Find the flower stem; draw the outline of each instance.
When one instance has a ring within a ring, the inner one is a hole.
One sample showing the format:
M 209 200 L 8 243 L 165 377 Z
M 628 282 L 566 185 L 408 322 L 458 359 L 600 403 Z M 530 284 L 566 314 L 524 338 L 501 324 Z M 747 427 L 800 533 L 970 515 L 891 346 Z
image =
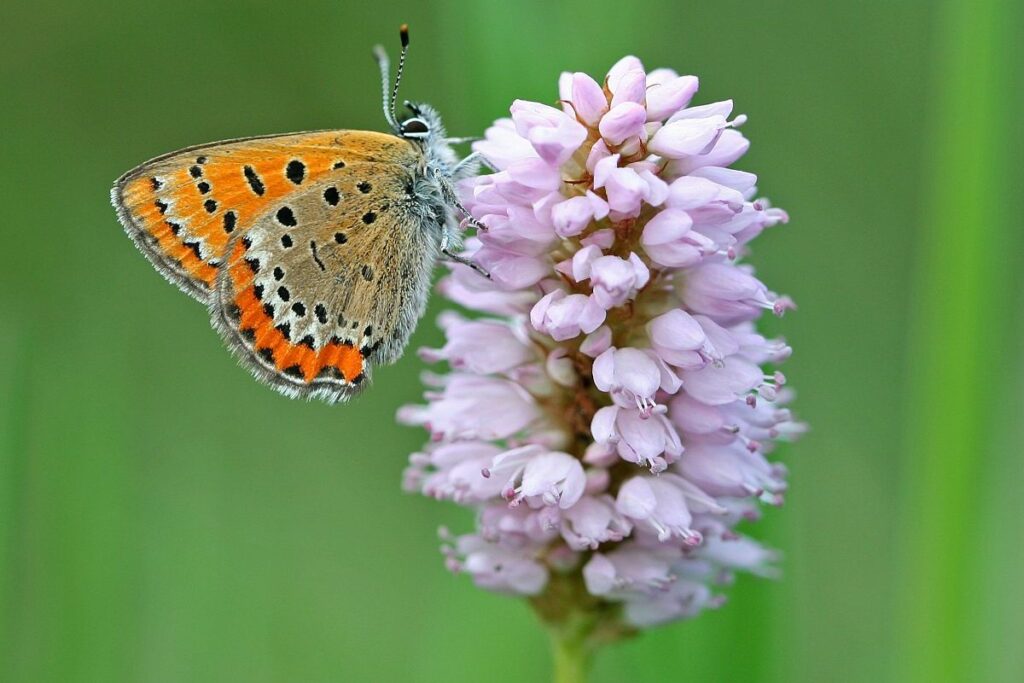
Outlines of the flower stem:
M 591 651 L 581 634 L 574 629 L 560 629 L 552 631 L 551 637 L 553 662 L 553 683 L 586 683 L 591 661 Z

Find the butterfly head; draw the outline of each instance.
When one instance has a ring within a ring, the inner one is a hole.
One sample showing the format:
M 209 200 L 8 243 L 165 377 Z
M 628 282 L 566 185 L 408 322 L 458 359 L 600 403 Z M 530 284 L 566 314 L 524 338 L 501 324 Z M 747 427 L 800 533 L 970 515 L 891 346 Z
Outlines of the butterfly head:
M 405 108 L 410 112 L 409 116 L 400 120 L 396 115 L 396 99 L 409 46 L 408 27 L 403 25 L 400 32 L 402 45 L 397 72 L 392 86 L 390 80 L 390 64 L 386 53 L 380 45 L 374 49 L 381 72 L 384 116 L 396 135 L 404 139 L 421 144 L 429 164 L 439 166 L 446 170 L 455 162 L 455 155 L 450 148 L 440 115 L 437 110 L 428 104 L 405 101 Z
M 410 116 L 398 122 L 397 134 L 404 139 L 420 144 L 427 159 L 428 164 L 448 171 L 456 161 L 456 155 L 452 149 L 439 113 L 435 108 L 428 104 L 405 101 L 405 106 L 410 112 Z

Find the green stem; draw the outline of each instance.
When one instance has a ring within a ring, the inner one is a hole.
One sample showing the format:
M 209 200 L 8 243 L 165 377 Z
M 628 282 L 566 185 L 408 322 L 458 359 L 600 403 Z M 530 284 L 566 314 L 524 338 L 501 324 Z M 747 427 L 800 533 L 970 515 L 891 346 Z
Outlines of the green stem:
M 591 661 L 591 652 L 585 641 L 579 632 L 572 629 L 553 629 L 551 635 L 553 663 L 553 683 L 586 683 Z

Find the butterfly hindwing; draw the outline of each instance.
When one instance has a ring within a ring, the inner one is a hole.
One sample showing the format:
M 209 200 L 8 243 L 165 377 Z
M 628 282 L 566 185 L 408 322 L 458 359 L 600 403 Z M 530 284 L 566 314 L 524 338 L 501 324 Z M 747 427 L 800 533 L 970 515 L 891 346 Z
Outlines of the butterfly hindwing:
M 379 161 L 353 163 L 268 206 L 244 233 L 231 238 L 210 311 L 214 324 L 250 371 L 287 395 L 343 400 L 367 385 L 371 363 L 392 363 L 402 352 L 414 326 L 424 310 L 441 227 L 418 203 L 413 190 L 415 165 L 405 158 L 398 163 Z
M 208 301 L 233 235 L 246 232 L 270 207 L 340 170 L 379 159 L 407 159 L 412 152 L 408 143 L 394 136 L 371 132 L 335 130 L 240 139 L 192 147 L 148 161 L 118 179 L 111 196 L 125 229 L 142 252 L 164 276 L 196 299 Z

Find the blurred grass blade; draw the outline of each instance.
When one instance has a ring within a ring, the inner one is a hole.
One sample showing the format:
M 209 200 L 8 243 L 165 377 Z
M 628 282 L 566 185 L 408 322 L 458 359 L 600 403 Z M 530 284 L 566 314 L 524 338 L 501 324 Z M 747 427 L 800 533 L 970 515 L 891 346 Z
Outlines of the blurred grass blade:
M 1008 371 L 1006 339 L 1013 321 L 1002 303 L 1010 281 L 1014 222 L 1012 218 L 1011 158 L 1007 141 L 1011 138 L 1008 98 L 1012 69 L 1006 58 L 1014 12 L 1010 0 L 946 0 L 937 27 L 932 99 L 924 120 L 930 120 L 924 216 L 918 246 L 909 341 L 909 374 L 904 445 L 902 542 L 904 546 L 900 632 L 904 640 L 895 660 L 897 681 L 990 680 L 978 673 L 977 643 L 985 637 L 976 608 L 980 565 L 987 560 L 977 552 L 978 504 L 986 495 L 985 481 L 992 462 L 986 455 L 992 445 L 993 393 L 1001 374 Z

